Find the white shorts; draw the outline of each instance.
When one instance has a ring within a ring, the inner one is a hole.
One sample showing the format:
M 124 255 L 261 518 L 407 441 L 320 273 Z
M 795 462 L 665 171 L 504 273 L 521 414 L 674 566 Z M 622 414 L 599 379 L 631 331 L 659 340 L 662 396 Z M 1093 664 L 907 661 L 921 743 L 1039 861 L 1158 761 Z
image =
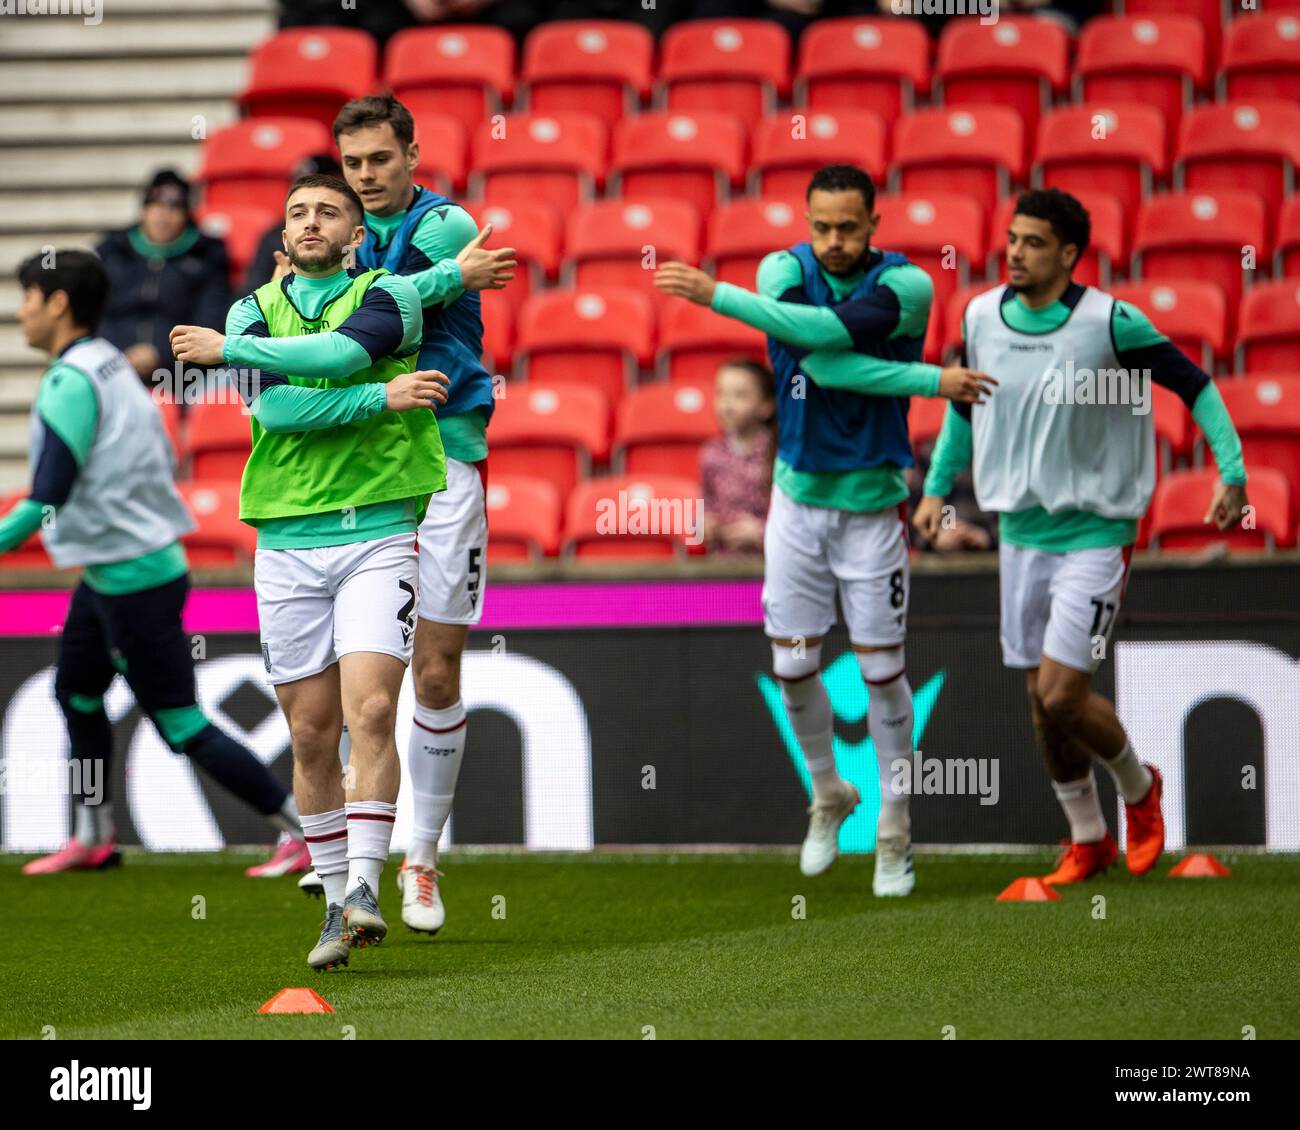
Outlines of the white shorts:
M 791 499 L 774 487 L 765 532 L 765 571 L 762 600 L 766 635 L 778 639 L 822 637 L 834 624 L 836 590 L 853 644 L 891 648 L 904 642 L 909 588 L 909 559 L 906 529 L 899 508 L 861 513 L 804 505 Z
M 477 465 L 449 458 L 446 462 L 447 489 L 432 496 L 426 515 L 419 529 L 419 618 L 440 623 L 471 625 L 480 622 L 486 578 L 487 518 L 483 477 Z
M 1001 641 L 1005 666 L 1023 670 L 1038 667 L 1043 656 L 1085 674 L 1094 672 L 1109 650 L 1109 642 L 1127 580 L 1131 547 L 1110 547 L 1051 553 L 1001 543 L 1000 549 Z
M 305 549 L 257 549 L 254 574 L 264 664 L 271 685 L 288 683 L 317 674 L 350 652 L 374 652 L 392 655 L 409 665 L 412 653 L 419 567 L 414 532 L 353 544 Z

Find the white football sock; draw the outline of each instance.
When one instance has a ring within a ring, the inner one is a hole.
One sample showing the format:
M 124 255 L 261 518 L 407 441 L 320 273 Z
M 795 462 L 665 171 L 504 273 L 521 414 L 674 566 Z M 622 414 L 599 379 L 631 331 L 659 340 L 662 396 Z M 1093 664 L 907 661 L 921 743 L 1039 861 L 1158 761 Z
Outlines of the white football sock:
M 346 802 L 348 876 L 345 896 L 352 894 L 363 878 L 377 895 L 383 866 L 388 856 L 395 819 L 396 805 L 390 802 L 371 800 Z
M 324 885 L 326 905 L 343 905 L 348 875 L 348 830 L 345 810 L 341 808 L 322 813 L 300 816 L 302 831 L 308 847 L 314 869 Z
M 1109 772 L 1117 788 L 1127 804 L 1135 804 L 1146 798 L 1154 779 L 1149 769 L 1138 760 L 1130 745 L 1127 741 L 1122 751 L 1112 759 L 1098 758 Z
M 408 749 L 407 768 L 412 785 L 414 804 L 414 824 L 411 842 L 407 852 L 407 864 L 435 867 L 437 845 L 451 809 L 467 738 L 467 717 L 462 701 L 444 709 L 435 709 L 416 704 Z
M 1090 768 L 1086 777 L 1072 782 L 1052 782 L 1053 789 L 1069 823 L 1073 843 L 1097 843 L 1107 835 L 1107 829 L 1100 805 L 1093 772 Z
M 804 647 L 802 655 L 796 655 L 794 649 L 773 644 L 774 671 L 780 682 L 782 700 L 789 722 L 798 742 L 810 774 L 814 803 L 827 803 L 840 800 L 844 786 L 836 767 L 833 743 L 833 714 L 829 698 L 820 674 L 821 646 Z
M 868 728 L 875 747 L 881 802 L 877 831 L 889 836 L 910 831 L 909 796 L 910 773 L 914 767 L 913 732 L 914 714 L 911 688 L 905 673 L 904 651 L 902 646 L 879 651 L 855 653 L 869 694 Z M 901 788 L 896 782 L 899 777 L 899 761 L 906 762 L 908 773 Z
M 80 845 L 89 847 L 102 845 L 112 839 L 115 831 L 112 819 L 112 804 L 107 802 L 95 805 L 78 802 L 74 808 L 74 828 L 73 837 Z

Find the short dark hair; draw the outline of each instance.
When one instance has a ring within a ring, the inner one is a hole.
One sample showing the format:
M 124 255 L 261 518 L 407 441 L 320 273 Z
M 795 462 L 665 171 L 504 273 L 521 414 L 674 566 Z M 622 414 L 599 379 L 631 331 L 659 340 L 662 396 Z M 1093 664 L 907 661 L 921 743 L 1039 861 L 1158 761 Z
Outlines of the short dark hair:
M 109 278 L 99 258 L 93 253 L 80 250 L 57 250 L 32 256 L 19 265 L 18 282 L 24 290 L 33 287 L 38 288 L 47 301 L 55 291 L 62 291 L 67 295 L 71 317 L 76 327 L 96 333 L 102 320 L 109 293 Z
M 852 191 L 860 191 L 868 212 L 874 208 L 876 190 L 869 173 L 855 166 L 840 164 L 824 166 L 816 171 L 809 183 L 806 194 L 806 200 L 810 200 L 813 191 L 818 190 L 831 192 Z
M 378 125 L 386 122 L 390 124 L 397 139 L 405 148 L 413 143 L 415 134 L 414 120 L 409 110 L 389 92 L 351 100 L 343 106 L 334 120 L 332 131 L 336 144 L 341 134 L 372 125 Z
M 1017 198 L 1014 213 L 1048 221 L 1055 236 L 1064 244 L 1076 244 L 1080 258 L 1089 247 L 1091 227 L 1089 213 L 1077 198 L 1057 188 L 1028 190 Z
M 328 174 L 310 174 L 296 179 L 291 186 L 285 200 L 286 211 L 290 199 L 299 190 L 312 187 L 323 187 L 336 192 L 346 198 L 358 224 L 364 224 L 364 206 L 358 194 L 340 177 Z

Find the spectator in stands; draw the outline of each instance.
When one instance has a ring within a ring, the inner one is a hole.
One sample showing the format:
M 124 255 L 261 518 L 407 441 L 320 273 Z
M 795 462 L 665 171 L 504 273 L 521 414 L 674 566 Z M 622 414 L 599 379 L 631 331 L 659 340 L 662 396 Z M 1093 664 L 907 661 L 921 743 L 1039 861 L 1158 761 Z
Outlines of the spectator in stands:
M 244 292 L 250 293 L 270 280 L 276 273 L 277 269 L 288 270 L 288 259 L 283 248 L 284 218 L 278 218 L 268 226 L 246 271 L 244 282 Z M 322 174 L 341 176 L 342 170 L 337 158 L 331 153 L 319 153 L 304 158 L 295 169 L 292 175 L 294 181 L 304 176 Z
M 223 241 L 200 232 L 191 215 L 190 184 L 172 169 L 159 171 L 147 187 L 139 222 L 130 228 L 108 233 L 95 249 L 110 278 L 110 292 L 100 334 L 125 354 L 143 380 L 152 381 L 155 371 L 175 364 L 168 338 L 174 325 L 197 325 L 221 330 L 230 301 L 228 290 L 229 260 Z
M 988 551 L 997 547 L 997 518 L 980 510 L 975 498 L 972 475 L 968 469 L 958 476 L 953 491 L 946 497 L 946 503 L 953 507 L 949 522 L 943 525 L 933 542 L 929 542 L 913 529 L 911 534 L 913 545 L 919 549 L 944 553 L 967 551 Z M 922 488 L 930 460 L 930 450 L 914 450 L 916 464 L 907 470 L 910 509 L 914 512 L 922 496 Z
M 728 362 L 717 371 L 715 387 L 715 411 L 722 434 L 703 443 L 699 456 L 704 509 L 704 538 L 711 552 L 735 555 L 761 553 L 770 497 L 776 440 L 775 381 L 771 370 L 756 361 L 745 359 Z
M 808 24 L 819 18 L 872 15 L 879 15 L 875 0 L 694 0 L 683 15 L 692 19 L 718 19 L 767 18 L 779 23 L 795 38 L 802 32 Z
M 396 32 L 412 27 L 453 23 L 482 23 L 503 27 L 521 43 L 531 29 L 544 20 L 594 15 L 589 11 L 566 13 L 548 10 L 562 5 L 531 0 L 372 0 L 340 6 L 339 0 L 282 0 L 280 28 L 308 26 L 357 27 L 371 34 L 382 48 Z M 629 5 L 626 0 L 610 0 L 619 4 L 619 15 L 624 18 L 630 13 L 636 18 L 642 15 L 640 4 Z

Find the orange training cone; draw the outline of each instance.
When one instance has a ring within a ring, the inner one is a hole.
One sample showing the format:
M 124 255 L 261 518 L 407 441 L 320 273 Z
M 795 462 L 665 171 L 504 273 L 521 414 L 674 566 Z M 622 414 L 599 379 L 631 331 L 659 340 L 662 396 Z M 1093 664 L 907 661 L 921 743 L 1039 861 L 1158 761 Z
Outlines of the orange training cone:
M 1018 901 L 1033 902 L 1060 901 L 1061 896 L 1052 887 L 1036 877 L 1023 877 L 1017 879 L 996 897 L 998 901 Z
M 1229 877 L 1232 871 L 1212 855 L 1203 853 L 1195 853 L 1189 855 L 1173 867 L 1169 873 L 1170 877 L 1190 878 L 1205 877 Z
M 280 990 L 258 1010 L 258 1014 L 302 1014 L 331 1013 L 335 1011 L 324 999 L 311 988 L 295 987 Z

